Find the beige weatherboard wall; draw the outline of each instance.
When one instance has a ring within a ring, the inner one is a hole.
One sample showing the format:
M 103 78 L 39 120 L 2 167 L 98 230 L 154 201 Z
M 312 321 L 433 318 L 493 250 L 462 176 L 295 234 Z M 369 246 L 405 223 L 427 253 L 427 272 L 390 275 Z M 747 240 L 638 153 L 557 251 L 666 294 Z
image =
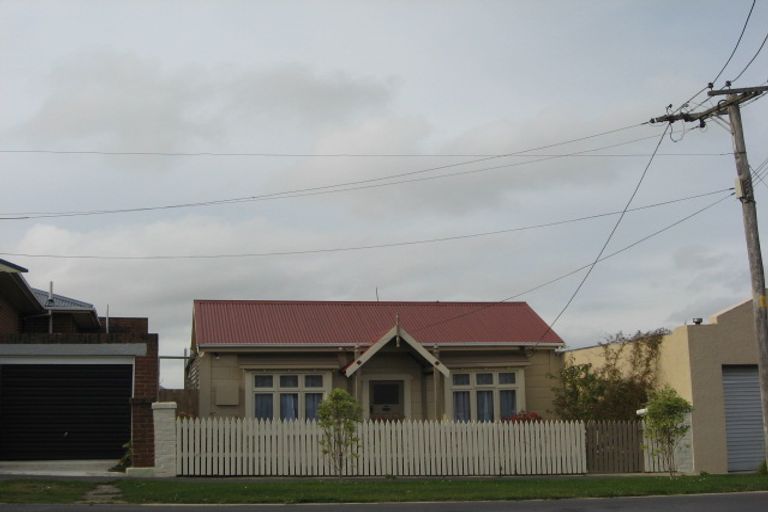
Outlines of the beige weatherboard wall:
M 383 348 L 347 379 L 342 371 L 354 361 L 355 349 L 326 349 L 280 350 L 270 349 L 239 351 L 220 349 L 216 352 L 203 352 L 196 363 L 199 376 L 199 413 L 201 417 L 216 416 L 230 416 L 243 417 L 252 415 L 251 398 L 254 388 L 250 385 L 254 375 L 265 373 L 275 375 L 323 375 L 324 384 L 322 389 L 324 393 L 333 388 L 342 388 L 353 394 L 362 405 L 365 418 L 369 417 L 370 382 L 376 381 L 403 380 L 405 417 L 411 419 L 435 419 L 452 418 L 452 380 L 428 367 L 404 344 L 397 348 L 394 342 Z M 550 375 L 558 372 L 562 364 L 562 355 L 549 348 L 526 350 L 522 348 L 502 349 L 498 347 L 448 347 L 436 350 L 439 359 L 451 374 L 464 374 L 491 373 L 497 381 L 498 374 L 513 372 L 517 375 L 515 385 L 508 388 L 516 390 L 517 411 L 525 410 L 538 412 L 545 417 L 550 417 L 553 397 Z M 486 389 L 472 385 L 471 390 Z M 497 389 L 496 384 L 487 389 Z M 438 381 L 435 387 L 435 372 Z
M 752 307 L 750 300 L 710 317 L 709 323 L 698 325 L 685 325 L 679 327 L 663 338 L 659 355 L 658 368 L 659 385 L 669 385 L 693 404 L 692 424 L 693 472 L 726 473 L 729 468 L 723 378 L 724 367 L 751 367 L 757 364 L 758 358 L 757 342 L 754 333 Z M 566 351 L 566 364 L 570 361 L 576 364 L 591 363 L 595 366 L 601 366 L 603 362 L 603 347 L 597 346 Z

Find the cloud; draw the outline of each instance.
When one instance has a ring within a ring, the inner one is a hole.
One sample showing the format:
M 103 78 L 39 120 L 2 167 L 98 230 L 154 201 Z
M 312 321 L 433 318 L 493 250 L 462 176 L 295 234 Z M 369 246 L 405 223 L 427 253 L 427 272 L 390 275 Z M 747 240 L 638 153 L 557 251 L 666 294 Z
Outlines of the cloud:
M 234 146 L 240 151 L 275 149 L 273 141 L 277 136 L 288 137 L 294 149 L 319 130 L 386 107 L 393 94 L 392 83 L 369 78 L 358 78 L 342 72 L 317 72 L 301 64 L 284 64 L 245 69 L 229 65 L 210 66 L 170 66 L 126 52 L 81 52 L 62 62 L 50 75 L 51 92 L 41 100 L 38 110 L 11 135 L 49 147 L 79 148 L 112 151 L 197 151 L 224 150 Z

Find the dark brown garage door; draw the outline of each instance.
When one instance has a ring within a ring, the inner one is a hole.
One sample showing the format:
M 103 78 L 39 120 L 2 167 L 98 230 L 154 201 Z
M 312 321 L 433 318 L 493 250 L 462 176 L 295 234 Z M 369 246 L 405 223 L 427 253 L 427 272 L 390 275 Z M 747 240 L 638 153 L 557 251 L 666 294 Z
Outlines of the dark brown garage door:
M 130 399 L 132 387 L 132 365 L 58 365 L 0 365 L 0 460 L 116 459 L 124 454 L 123 446 L 130 438 Z

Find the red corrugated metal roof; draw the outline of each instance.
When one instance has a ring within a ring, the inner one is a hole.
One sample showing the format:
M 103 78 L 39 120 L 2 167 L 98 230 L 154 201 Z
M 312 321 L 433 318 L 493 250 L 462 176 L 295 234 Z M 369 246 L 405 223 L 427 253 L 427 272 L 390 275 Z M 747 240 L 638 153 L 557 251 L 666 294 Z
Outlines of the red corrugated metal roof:
M 524 342 L 550 344 L 562 344 L 560 337 L 552 331 L 547 332 L 547 324 L 524 302 L 491 303 L 481 302 L 377 302 L 217 300 L 195 300 L 194 305 L 195 334 L 198 345 L 328 344 L 370 344 L 375 342 L 395 325 L 398 316 L 402 327 L 422 343 L 485 343 Z

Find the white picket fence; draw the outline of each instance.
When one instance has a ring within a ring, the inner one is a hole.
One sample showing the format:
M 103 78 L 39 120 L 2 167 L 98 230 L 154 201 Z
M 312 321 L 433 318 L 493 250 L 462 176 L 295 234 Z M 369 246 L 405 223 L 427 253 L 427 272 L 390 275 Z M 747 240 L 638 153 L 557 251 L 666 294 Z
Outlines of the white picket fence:
M 408 420 L 400 422 L 362 422 L 358 428 L 359 444 L 356 457 L 349 458 L 343 473 L 348 476 L 468 476 L 579 474 L 586 472 L 585 428 L 583 422 L 553 421 L 530 423 L 468 423 Z M 189 476 L 329 476 L 334 474 L 330 458 L 321 452 L 321 429 L 313 421 L 267 421 L 245 418 L 181 418 L 176 420 L 176 475 Z

